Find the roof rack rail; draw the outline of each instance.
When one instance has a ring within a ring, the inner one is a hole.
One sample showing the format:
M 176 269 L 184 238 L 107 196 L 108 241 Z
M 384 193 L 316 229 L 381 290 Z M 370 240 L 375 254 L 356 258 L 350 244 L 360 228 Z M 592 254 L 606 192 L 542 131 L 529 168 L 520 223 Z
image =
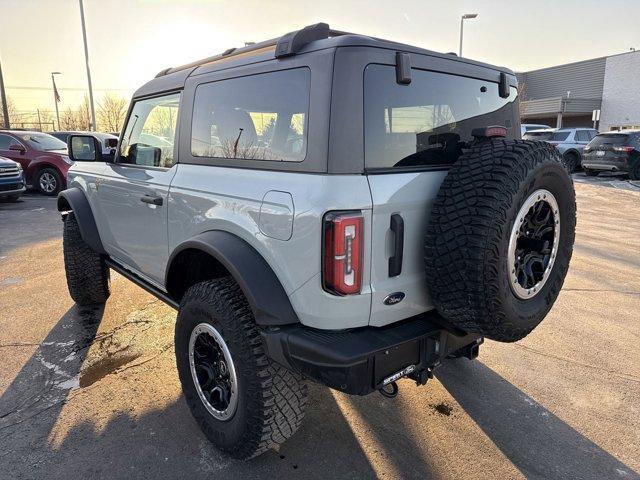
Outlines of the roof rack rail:
M 271 46 L 275 46 L 275 58 L 282 58 L 294 55 L 300 51 L 305 45 L 316 40 L 345 35 L 350 35 L 353 33 L 329 29 L 329 24 L 321 22 L 313 25 L 309 25 L 299 30 L 288 33 L 279 38 L 253 44 L 238 48 L 231 48 L 226 50 L 221 54 L 216 55 L 184 65 L 176 67 L 172 67 L 161 70 L 156 76 L 156 78 L 183 70 L 200 66 L 220 59 L 226 57 L 249 52 Z

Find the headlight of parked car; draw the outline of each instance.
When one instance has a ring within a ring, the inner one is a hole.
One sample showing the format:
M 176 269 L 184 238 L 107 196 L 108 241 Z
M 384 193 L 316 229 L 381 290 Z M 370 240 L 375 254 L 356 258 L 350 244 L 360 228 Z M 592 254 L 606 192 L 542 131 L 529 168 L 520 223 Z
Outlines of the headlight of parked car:
M 61 156 L 64 162 L 65 161 L 68 165 L 72 165 L 75 163 L 67 156 L 63 155 Z

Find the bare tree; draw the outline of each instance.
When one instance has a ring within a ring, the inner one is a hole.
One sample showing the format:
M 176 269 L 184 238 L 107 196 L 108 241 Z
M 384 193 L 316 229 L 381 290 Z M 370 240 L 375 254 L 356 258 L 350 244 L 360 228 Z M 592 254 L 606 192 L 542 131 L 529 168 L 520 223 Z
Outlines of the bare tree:
M 17 115 L 17 110 L 13 101 L 11 97 L 7 97 L 7 107 L 10 123 L 12 123 L 17 120 L 16 119 Z M 2 108 L 0 108 L 0 125 L 4 125 L 4 116 Z
M 98 104 L 97 120 L 100 131 L 113 132 L 120 132 L 125 119 L 127 108 L 127 99 L 107 93 Z
M 77 121 L 80 126 L 79 130 L 91 130 L 91 113 L 89 104 L 89 100 L 87 95 L 85 95 L 83 101 L 78 108 L 76 113 L 77 117 Z

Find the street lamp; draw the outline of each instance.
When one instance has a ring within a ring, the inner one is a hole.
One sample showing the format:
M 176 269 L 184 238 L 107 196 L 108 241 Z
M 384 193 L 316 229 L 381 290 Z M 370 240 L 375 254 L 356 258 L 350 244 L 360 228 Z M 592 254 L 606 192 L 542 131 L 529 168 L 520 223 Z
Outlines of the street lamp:
M 60 72 L 51 72 L 52 86 L 53 87 L 54 101 L 56 113 L 57 125 L 57 129 L 60 130 L 60 126 L 59 113 L 58 103 L 60 102 L 60 97 L 56 87 L 54 75 L 59 75 L 62 73 Z
M 478 16 L 477 12 L 472 14 L 465 14 L 461 16 L 460 27 L 460 35 L 459 54 L 460 58 L 462 55 L 463 36 L 463 32 L 464 20 L 469 19 L 473 19 L 477 17 Z

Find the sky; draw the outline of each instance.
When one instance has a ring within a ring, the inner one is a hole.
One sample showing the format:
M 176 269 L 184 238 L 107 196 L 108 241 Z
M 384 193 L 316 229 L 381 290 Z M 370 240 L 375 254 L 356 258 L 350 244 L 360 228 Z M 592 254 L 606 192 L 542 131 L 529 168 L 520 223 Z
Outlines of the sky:
M 206 57 L 249 42 L 276 37 L 309 24 L 325 21 L 333 28 L 381 37 L 443 52 L 458 51 L 460 16 L 465 13 L 478 13 L 478 18 L 465 21 L 463 56 L 523 71 L 629 51 L 630 47 L 640 48 L 640 29 L 629 26 L 640 17 L 640 0 L 371 0 L 367 1 L 331 0 L 264 1 L 242 0 L 84 0 L 91 70 L 96 102 L 108 91 L 129 99 L 134 90 L 163 69 Z M 61 98 L 60 109 L 75 108 L 87 92 L 87 85 L 78 0 L 0 0 L 0 57 L 7 93 L 19 111 L 54 111 L 50 71 L 63 72 L 56 78 Z

